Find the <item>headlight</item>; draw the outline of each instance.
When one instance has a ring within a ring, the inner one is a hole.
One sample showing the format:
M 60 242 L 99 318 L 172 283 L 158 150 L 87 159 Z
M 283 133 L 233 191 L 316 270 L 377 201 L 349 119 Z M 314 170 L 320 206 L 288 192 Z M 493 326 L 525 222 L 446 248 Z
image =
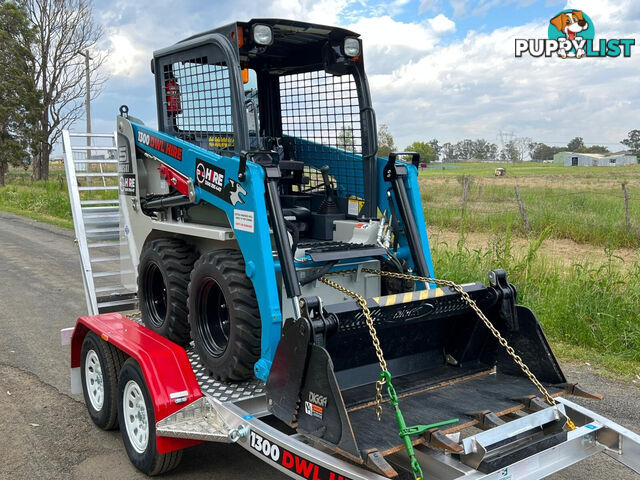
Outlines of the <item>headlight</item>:
M 343 51 L 346 56 L 351 57 L 357 57 L 360 53 L 360 43 L 358 39 L 353 37 L 346 37 L 343 42 Z
M 259 24 L 255 24 L 252 28 L 253 39 L 256 44 L 261 45 L 267 46 L 273 44 L 273 35 L 271 27 L 267 25 Z

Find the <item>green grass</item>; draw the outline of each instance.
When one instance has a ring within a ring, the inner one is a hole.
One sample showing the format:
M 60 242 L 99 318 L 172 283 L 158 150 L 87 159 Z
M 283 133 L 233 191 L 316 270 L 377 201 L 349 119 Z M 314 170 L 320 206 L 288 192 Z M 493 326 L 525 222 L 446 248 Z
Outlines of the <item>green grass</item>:
M 556 354 L 562 359 L 587 361 L 602 366 L 615 373 L 628 377 L 640 374 L 640 264 L 637 260 L 633 265 L 625 265 L 608 250 L 605 262 L 600 264 L 575 264 L 568 268 L 557 260 L 541 256 L 537 251 L 549 232 L 544 232 L 538 238 L 531 240 L 527 251 L 515 254 L 511 244 L 511 235 L 508 231 L 506 235 L 496 235 L 487 247 L 471 250 L 465 246 L 464 237 L 456 245 L 436 244 L 432 248 L 437 277 L 462 282 L 480 279 L 486 281 L 487 272 L 496 268 L 504 268 L 508 273 L 510 282 L 517 286 L 519 303 L 526 305 L 535 312 L 555 347 Z
M 61 227 L 71 229 L 73 228 L 73 222 L 63 166 L 52 166 L 49 181 L 31 181 L 30 173 L 20 169 L 11 170 L 7 175 L 7 187 L 0 187 L 0 210 L 21 215 Z M 82 192 L 82 199 L 116 198 L 117 192 L 89 192 Z
M 539 176 L 543 175 L 552 176 L 589 178 L 599 180 L 605 178 L 617 180 L 622 178 L 635 179 L 640 171 L 640 166 L 602 167 L 566 167 L 560 164 L 545 164 L 534 162 L 528 162 L 509 164 L 494 162 L 486 163 L 463 163 L 441 164 L 431 164 L 427 169 L 420 171 L 420 177 L 455 177 L 461 175 L 471 175 L 477 177 L 493 178 L 495 168 L 501 167 L 506 169 L 506 178 L 517 177 Z
M 603 246 L 635 248 L 640 247 L 640 167 L 567 167 L 552 165 L 515 165 L 507 167 L 507 177 L 493 177 L 494 164 L 464 164 L 458 168 L 444 170 L 428 169 L 420 173 L 420 183 L 427 225 L 458 231 L 462 229 L 487 233 L 504 233 L 508 229 L 522 237 L 532 233 L 536 235 L 549 229 L 550 236 Z M 517 184 L 532 231 L 527 231 L 516 200 L 514 188 Z M 631 223 L 631 229 L 627 228 L 621 183 L 627 183 Z M 469 191 L 464 213 L 462 207 L 463 175 L 471 175 Z
M 38 181 L 28 185 L 10 184 L 0 190 L 0 209 L 50 223 L 66 228 L 73 228 L 73 224 L 66 184 L 55 181 L 44 182 Z

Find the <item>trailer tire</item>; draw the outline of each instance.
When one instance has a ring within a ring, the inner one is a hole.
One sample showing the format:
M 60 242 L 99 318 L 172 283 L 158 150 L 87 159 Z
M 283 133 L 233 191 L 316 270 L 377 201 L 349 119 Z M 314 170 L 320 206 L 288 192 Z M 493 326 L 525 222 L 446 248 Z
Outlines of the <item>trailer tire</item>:
M 187 306 L 187 290 L 190 272 L 197 257 L 191 247 L 180 239 L 162 238 L 151 241 L 144 246 L 140 258 L 138 273 L 138 291 L 140 308 L 143 322 L 146 327 L 172 341 L 183 346 L 190 342 L 190 337 Z
M 83 393 L 88 412 L 93 422 L 100 428 L 104 430 L 112 430 L 118 426 L 117 407 L 117 389 L 118 373 L 124 362 L 125 356 L 119 349 L 98 337 L 94 332 L 90 331 L 85 336 L 81 350 L 81 374 Z
M 162 454 L 158 452 L 156 442 L 155 417 L 153 403 L 139 364 L 132 357 L 125 362 L 118 379 L 118 414 L 121 434 L 127 455 L 134 466 L 144 473 L 150 476 L 160 475 L 176 468 L 182 459 L 182 449 Z
M 245 264 L 241 251 L 224 249 L 203 254 L 194 266 L 189 285 L 189 320 L 196 350 L 204 366 L 218 379 L 225 381 L 240 381 L 253 377 L 253 365 L 259 359 L 261 350 L 261 324 L 258 304 L 253 286 L 245 271 Z

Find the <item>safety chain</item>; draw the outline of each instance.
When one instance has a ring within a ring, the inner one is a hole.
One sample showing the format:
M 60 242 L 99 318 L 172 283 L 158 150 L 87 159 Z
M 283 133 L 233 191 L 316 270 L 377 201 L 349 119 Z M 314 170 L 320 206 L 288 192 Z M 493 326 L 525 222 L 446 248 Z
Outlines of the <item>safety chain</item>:
M 368 306 L 365 298 L 357 293 L 350 290 L 322 276 L 319 280 L 329 286 L 355 299 L 361 307 L 371 337 L 373 342 L 374 349 L 380 365 L 381 372 L 388 372 L 386 362 Z M 381 377 L 376 383 L 376 405 L 375 410 L 378 421 L 380 421 L 382 410 L 382 387 L 386 381 Z

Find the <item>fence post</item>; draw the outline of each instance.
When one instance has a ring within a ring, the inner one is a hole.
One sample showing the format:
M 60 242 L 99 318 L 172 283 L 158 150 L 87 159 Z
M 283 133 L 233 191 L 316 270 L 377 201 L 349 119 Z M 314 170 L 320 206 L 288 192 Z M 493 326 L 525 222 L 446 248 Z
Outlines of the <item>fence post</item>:
M 524 205 L 520 196 L 519 189 L 517 183 L 514 187 L 515 193 L 519 208 L 525 227 L 526 231 L 529 232 L 531 228 L 528 219 L 524 206 Z
M 629 197 L 628 192 L 626 187 L 626 183 L 622 183 L 621 185 L 624 197 L 625 211 L 625 218 L 627 230 L 630 232 L 631 230 L 631 224 L 629 208 Z
M 462 205 L 462 214 L 464 215 L 465 210 L 469 191 L 470 180 L 470 176 L 466 175 L 463 178 L 463 184 Z

